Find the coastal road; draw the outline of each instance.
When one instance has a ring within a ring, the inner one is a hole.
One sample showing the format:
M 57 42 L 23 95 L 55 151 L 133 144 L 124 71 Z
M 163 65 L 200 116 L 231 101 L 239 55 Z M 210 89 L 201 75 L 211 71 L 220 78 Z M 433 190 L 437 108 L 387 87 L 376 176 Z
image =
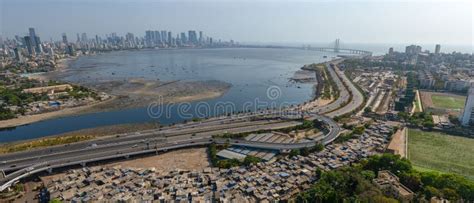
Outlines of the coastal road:
M 353 111 L 363 104 L 363 96 L 362 94 L 347 77 L 337 66 L 343 60 L 338 60 L 331 63 L 326 63 L 327 69 L 330 75 L 337 87 L 339 91 L 339 98 L 326 105 L 313 108 L 311 111 L 312 112 L 325 115 L 332 118 L 343 115 L 349 113 Z M 351 99 L 350 93 L 353 95 Z

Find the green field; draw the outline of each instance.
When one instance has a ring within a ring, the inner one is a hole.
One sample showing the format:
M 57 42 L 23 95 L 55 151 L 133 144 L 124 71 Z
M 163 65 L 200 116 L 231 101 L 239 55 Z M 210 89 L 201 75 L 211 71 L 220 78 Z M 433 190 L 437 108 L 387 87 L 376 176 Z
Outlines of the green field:
M 416 169 L 425 170 L 434 170 L 442 172 L 454 173 L 462 175 L 474 181 L 474 139 L 456 136 L 453 136 L 436 132 L 429 132 L 412 129 L 409 129 L 408 134 L 408 157 Z
M 458 96 L 438 95 L 432 95 L 431 98 L 434 106 L 438 108 L 449 109 L 460 109 L 464 108 L 465 98 L 466 97 Z

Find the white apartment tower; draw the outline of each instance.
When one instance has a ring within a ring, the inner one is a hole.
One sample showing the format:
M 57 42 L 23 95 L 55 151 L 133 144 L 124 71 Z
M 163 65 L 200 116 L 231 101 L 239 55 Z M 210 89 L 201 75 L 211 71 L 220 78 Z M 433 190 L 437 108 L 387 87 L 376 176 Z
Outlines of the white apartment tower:
M 460 115 L 459 119 L 461 123 L 463 126 L 467 126 L 474 123 L 474 86 L 471 85 L 470 89 L 469 89 L 467 98 L 466 99 L 465 106 L 463 110 Z

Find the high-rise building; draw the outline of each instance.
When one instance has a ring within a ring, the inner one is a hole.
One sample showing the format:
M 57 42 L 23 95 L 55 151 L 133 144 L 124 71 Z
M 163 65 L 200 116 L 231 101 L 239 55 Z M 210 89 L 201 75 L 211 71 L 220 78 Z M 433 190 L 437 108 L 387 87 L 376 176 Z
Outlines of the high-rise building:
M 87 34 L 86 33 L 82 33 L 81 37 L 81 41 L 83 42 L 87 42 L 88 41 Z
M 67 45 L 68 43 L 67 37 L 65 32 L 64 34 L 63 32 L 62 37 L 62 42 Z
M 440 52 L 441 47 L 440 44 L 436 44 L 435 49 L 435 54 L 439 54 Z
M 393 47 L 390 47 L 389 50 L 388 54 L 389 52 L 389 55 L 392 55 L 394 51 Z
M 181 38 L 180 36 L 181 43 L 186 44 L 184 43 L 188 43 L 187 42 L 186 34 L 183 32 L 181 32 Z
M 67 44 L 67 50 L 66 48 L 67 53 L 71 56 L 74 56 L 75 54 L 75 50 L 73 46 L 71 45 L 73 44 L 69 44 L 68 46 Z
M 198 43 L 197 38 L 196 31 L 191 30 L 189 31 L 188 32 L 188 36 L 189 40 L 188 41 L 192 44 L 197 45 Z
M 167 33 L 167 31 L 163 31 L 165 30 L 161 31 L 161 39 L 162 43 L 166 43 L 168 38 Z
M 35 45 L 35 49 L 37 53 L 42 53 L 43 51 L 43 49 L 41 41 L 39 37 L 37 36 L 35 36 L 35 40 L 34 40 L 36 44 Z
M 172 44 L 172 33 L 170 30 L 168 33 L 168 45 L 171 46 Z
M 31 36 L 25 36 L 24 38 L 26 49 L 27 47 L 28 53 L 30 56 L 34 56 L 35 54 L 35 52 L 34 47 L 32 43 L 33 43 L 30 37 Z
M 201 31 L 199 31 L 199 43 L 203 43 L 203 39 L 204 41 L 203 36 L 203 32 Z
M 463 126 L 466 126 L 474 124 L 474 87 L 472 84 L 469 90 L 467 98 L 466 99 L 464 108 L 459 118 L 460 121 Z
M 42 53 L 42 47 L 41 42 L 38 36 L 36 35 L 35 30 L 34 28 L 29 28 L 29 35 L 31 42 L 32 47 L 34 48 L 36 53 Z
M 155 41 L 156 44 L 160 43 L 162 41 L 161 36 L 159 31 L 154 31 Z
M 21 50 L 17 47 L 14 48 L 15 59 L 19 62 L 21 63 L 24 62 L 23 57 L 21 53 Z
M 47 50 L 49 55 L 52 56 L 54 56 L 54 52 L 53 47 L 50 46 Z
M 35 29 L 33 28 L 29 28 L 29 35 L 32 45 L 32 46 L 36 47 L 35 37 L 36 37 Z
M 422 49 L 422 47 L 421 46 L 413 45 L 409 45 L 411 46 L 407 46 L 405 50 L 406 55 L 407 54 L 414 55 L 420 53 L 421 53 Z

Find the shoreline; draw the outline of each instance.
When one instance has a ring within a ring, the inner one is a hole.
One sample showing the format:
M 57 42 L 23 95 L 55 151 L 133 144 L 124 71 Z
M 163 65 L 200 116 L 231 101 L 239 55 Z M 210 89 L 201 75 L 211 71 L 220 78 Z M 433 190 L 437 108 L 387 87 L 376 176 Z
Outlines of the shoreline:
M 127 81 L 117 81 L 89 84 L 72 83 L 58 78 L 58 74 L 66 72 L 72 62 L 80 58 L 83 55 L 58 60 L 57 67 L 54 71 L 38 74 L 26 76 L 26 77 L 46 82 L 52 80 L 56 80 L 71 84 L 83 86 L 98 92 L 104 92 L 110 96 L 108 100 L 94 102 L 86 105 L 69 108 L 38 114 L 24 116 L 20 116 L 16 118 L 0 121 L 0 131 L 9 129 L 47 120 L 87 114 L 122 110 L 134 108 L 144 108 L 161 97 L 164 98 L 163 104 L 168 104 L 184 102 L 190 102 L 206 100 L 217 98 L 223 96 L 231 88 L 231 84 L 219 81 L 177 81 L 173 82 L 159 81 L 160 82 L 135 79 L 131 79 Z M 128 84 L 141 85 L 133 89 L 126 88 Z M 158 87 L 161 90 L 157 91 Z M 185 92 L 183 96 L 182 92 Z
M 104 101 L 96 102 L 87 105 L 69 108 L 67 108 L 55 111 L 38 114 L 23 116 L 11 119 L 0 121 L 0 129 L 4 129 L 13 128 L 33 123 L 51 119 L 65 117 L 69 116 L 80 115 L 78 112 L 82 111 L 87 110 L 96 106 L 104 103 L 113 101 L 116 98 L 112 96 L 110 99 Z
M 32 115 L 22 116 L 16 118 L 0 121 L 0 130 L 6 130 L 10 128 L 21 127 L 21 126 L 43 121 L 65 117 L 83 115 L 93 113 L 107 112 L 111 111 L 122 110 L 133 108 L 145 108 L 146 106 L 139 105 L 137 106 L 130 106 L 121 108 L 118 104 L 113 104 L 115 103 L 124 102 L 117 96 L 111 95 L 110 94 L 111 98 L 104 101 L 97 102 L 90 104 L 71 108 L 67 108 L 55 111 L 44 113 Z M 190 95 L 176 98 L 171 101 L 163 103 L 165 104 L 170 104 L 184 102 L 193 102 L 198 101 L 207 100 L 220 97 L 224 95 L 230 88 L 229 86 L 225 91 L 217 92 L 209 92 L 197 95 Z

